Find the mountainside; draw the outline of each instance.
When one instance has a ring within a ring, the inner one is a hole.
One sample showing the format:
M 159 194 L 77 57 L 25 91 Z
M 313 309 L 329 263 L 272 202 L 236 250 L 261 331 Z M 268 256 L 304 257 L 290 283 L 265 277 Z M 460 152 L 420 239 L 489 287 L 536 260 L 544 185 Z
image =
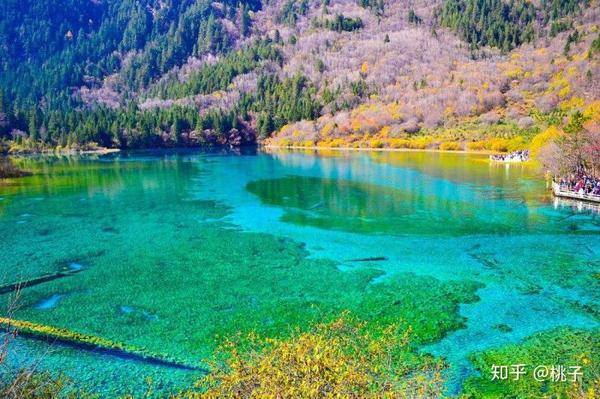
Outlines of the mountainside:
M 576 1 L 426 0 L 273 0 L 269 1 L 115 0 L 24 1 L 6 0 L 0 6 L 0 136 L 10 141 L 14 150 L 72 146 L 138 147 L 213 144 L 243 145 L 263 140 L 279 145 L 381 147 L 432 147 L 507 150 L 518 148 L 549 125 L 561 125 L 566 117 L 577 110 L 584 111 L 600 97 L 600 8 L 597 0 Z

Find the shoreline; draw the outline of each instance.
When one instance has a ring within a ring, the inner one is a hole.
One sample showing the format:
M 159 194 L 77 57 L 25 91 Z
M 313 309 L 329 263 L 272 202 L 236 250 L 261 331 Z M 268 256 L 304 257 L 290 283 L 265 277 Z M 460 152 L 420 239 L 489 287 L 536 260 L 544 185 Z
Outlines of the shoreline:
M 352 147 L 330 147 L 308 146 L 282 146 L 270 144 L 268 145 L 260 145 L 259 147 L 267 149 L 283 149 L 306 150 L 331 150 L 342 151 L 385 152 L 417 152 L 440 153 L 470 154 L 481 155 L 489 155 L 498 154 L 498 152 L 487 150 L 478 151 L 464 150 L 452 150 L 430 149 L 395 148 L 364 148 L 362 147 L 358 148 Z
M 332 147 L 310 146 L 283 146 L 271 144 L 265 144 L 257 143 L 256 149 L 271 149 L 308 150 L 312 150 L 317 151 L 322 150 L 351 152 L 349 151 L 370 152 L 414 152 L 437 153 L 471 154 L 474 155 L 491 155 L 498 154 L 501 152 L 488 150 L 447 150 L 427 148 L 426 149 L 404 148 L 381 148 L 349 147 Z M 104 155 L 122 152 L 124 150 L 117 148 L 103 148 L 95 150 L 77 150 L 57 151 L 51 150 L 24 152 L 8 153 L 4 156 L 11 157 L 41 155 Z M 209 147 L 193 147 L 197 149 L 211 148 Z M 156 149 L 163 149 L 163 147 L 156 147 Z
M 359 152 L 410 152 L 433 153 L 463 154 L 476 155 L 489 155 L 501 154 L 500 152 L 488 150 L 446 150 L 431 148 L 424 149 L 406 148 L 381 148 L 349 147 L 331 147 L 309 146 L 283 146 L 271 144 L 265 144 L 257 143 L 253 148 L 264 150 L 269 150 L 273 149 L 280 150 L 292 150 L 329 151 L 350 152 L 354 151 Z M 6 157 L 20 157 L 35 156 L 39 155 L 44 156 L 65 156 L 88 155 L 105 155 L 119 153 L 124 150 L 117 148 L 104 148 L 93 150 L 84 150 L 52 151 L 54 150 L 26 152 L 10 153 L 5 154 Z M 505 163 L 516 164 L 528 164 L 531 160 L 523 162 L 513 162 L 493 161 L 499 164 Z M 201 147 L 193 147 L 199 150 L 211 148 L 212 147 Z M 163 149 L 163 147 L 157 147 L 154 149 Z
M 94 155 L 92 154 L 103 155 L 121 152 L 121 149 L 115 148 L 100 148 L 102 149 L 88 150 L 58 150 L 60 151 L 52 150 L 33 151 L 15 152 L 13 153 L 9 152 L 4 155 L 10 157 L 26 156 L 45 155 L 45 156 L 50 155 Z
M 102 155 L 116 153 L 121 152 L 121 149 L 115 148 L 103 148 L 105 149 L 93 150 L 87 150 L 81 151 L 67 152 L 65 153 L 69 154 L 71 153 L 76 155 L 81 154 L 97 154 Z M 63 152 L 59 152 L 60 155 Z

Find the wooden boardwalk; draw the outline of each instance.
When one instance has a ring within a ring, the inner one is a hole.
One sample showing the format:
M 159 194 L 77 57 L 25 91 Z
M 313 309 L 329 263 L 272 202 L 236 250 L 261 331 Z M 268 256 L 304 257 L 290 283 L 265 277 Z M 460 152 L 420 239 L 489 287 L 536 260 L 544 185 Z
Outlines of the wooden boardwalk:
M 577 200 L 587 201 L 595 203 L 600 204 L 600 196 L 591 194 L 582 194 L 575 192 L 571 191 L 563 190 L 558 183 L 552 182 L 552 190 L 555 196 L 559 197 L 572 199 Z

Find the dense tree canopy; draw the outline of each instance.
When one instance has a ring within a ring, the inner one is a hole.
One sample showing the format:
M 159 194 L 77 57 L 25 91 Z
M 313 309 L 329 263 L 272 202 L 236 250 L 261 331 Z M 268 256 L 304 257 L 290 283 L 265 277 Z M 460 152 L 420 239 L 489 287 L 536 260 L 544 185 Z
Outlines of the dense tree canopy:
M 532 3 L 523 0 L 519 0 L 508 3 L 501 0 L 450 0 L 445 2 L 440 15 L 440 21 L 442 25 L 457 30 L 466 41 L 474 47 L 488 45 L 508 51 L 524 42 L 532 41 L 534 32 L 535 9 Z
M 433 14 L 414 2 L 405 6 L 379 0 L 349 0 L 340 2 L 297 0 L 272 1 L 262 0 L 95 0 L 7 0 L 0 3 L 0 141 L 10 141 L 31 147 L 74 146 L 93 142 L 103 146 L 134 147 L 252 142 L 254 136 L 266 137 L 293 121 L 313 120 L 350 109 L 388 89 L 397 102 L 399 95 L 409 96 L 400 129 L 415 131 L 422 125 L 437 127 L 445 114 L 461 116 L 488 111 L 504 101 L 505 90 L 485 82 L 479 82 L 488 93 L 479 97 L 447 95 L 428 109 L 427 115 L 420 116 L 413 105 L 424 106 L 417 97 L 436 90 L 430 76 L 418 76 L 404 88 L 387 86 L 400 83 L 398 75 L 406 62 L 426 62 L 427 55 L 415 46 L 416 36 L 377 31 L 383 22 L 393 20 L 400 30 L 404 25 L 433 34 L 433 41 L 438 40 L 436 30 L 441 25 L 459 33 L 472 49 L 490 45 L 508 51 L 543 35 L 560 40 L 564 56 L 573 57 L 587 32 L 575 30 L 575 15 L 584 11 L 588 0 L 543 0 L 537 3 L 524 0 L 446 0 Z M 597 39 L 589 48 L 590 60 L 600 52 Z M 453 75 L 446 89 L 463 81 Z M 567 88 L 557 86 L 557 92 L 568 97 Z M 593 81 L 595 71 L 587 69 L 588 82 Z M 378 56 L 389 53 L 387 59 Z
M 279 52 L 267 39 L 239 51 L 231 51 L 236 33 L 225 30 L 224 21 L 233 21 L 239 26 L 239 36 L 249 35 L 251 27 L 250 12 L 261 8 L 260 0 L 226 0 L 216 4 L 208 0 L 170 0 L 163 2 L 152 0 L 97 1 L 69 0 L 65 3 L 54 0 L 32 1 L 7 0 L 0 5 L 0 135 L 20 142 L 25 139 L 54 146 L 63 146 L 92 141 L 105 146 L 140 147 L 184 142 L 182 133 L 210 129 L 213 138 L 222 136 L 230 130 L 236 128 L 241 120 L 249 118 L 247 105 L 228 111 L 215 110 L 201 115 L 192 106 L 144 110 L 139 109 L 134 99 L 124 98 L 119 110 L 99 105 L 87 106 L 73 93 L 76 88 L 97 86 L 107 75 L 118 74 L 130 93 L 138 93 L 153 84 L 151 94 L 173 98 L 209 93 L 226 88 L 236 76 L 252 71 L 262 61 L 281 62 Z M 219 62 L 203 66 L 184 83 L 168 79 L 154 85 L 158 78 L 186 62 L 190 56 L 200 57 L 209 53 L 220 56 Z M 244 115 L 236 113 L 243 108 Z M 196 143 L 204 138 L 194 138 Z
M 505 1 L 501 0 L 447 0 L 438 12 L 438 16 L 441 25 L 456 30 L 472 47 L 487 46 L 497 47 L 505 51 L 511 50 L 522 44 L 533 40 L 535 36 L 538 10 L 543 16 L 543 25 L 554 20 L 552 30 L 555 32 L 561 29 L 565 21 L 557 21 L 558 19 L 574 13 L 580 9 L 581 3 L 587 3 L 587 1 L 573 0 L 564 1 L 554 0 L 542 0 L 539 10 L 534 6 L 533 2 L 522 0 Z

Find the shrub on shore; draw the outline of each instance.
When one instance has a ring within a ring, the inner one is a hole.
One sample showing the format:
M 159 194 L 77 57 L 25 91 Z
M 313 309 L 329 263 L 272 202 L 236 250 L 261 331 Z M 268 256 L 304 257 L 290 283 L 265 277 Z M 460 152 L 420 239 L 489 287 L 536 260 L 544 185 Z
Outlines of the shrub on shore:
M 445 142 L 440 144 L 440 150 L 449 151 L 455 151 L 462 150 L 462 146 L 461 143 L 455 142 Z
M 0 156 L 0 178 L 14 178 L 29 175 L 29 173 L 21 170 L 16 167 L 8 158 Z

